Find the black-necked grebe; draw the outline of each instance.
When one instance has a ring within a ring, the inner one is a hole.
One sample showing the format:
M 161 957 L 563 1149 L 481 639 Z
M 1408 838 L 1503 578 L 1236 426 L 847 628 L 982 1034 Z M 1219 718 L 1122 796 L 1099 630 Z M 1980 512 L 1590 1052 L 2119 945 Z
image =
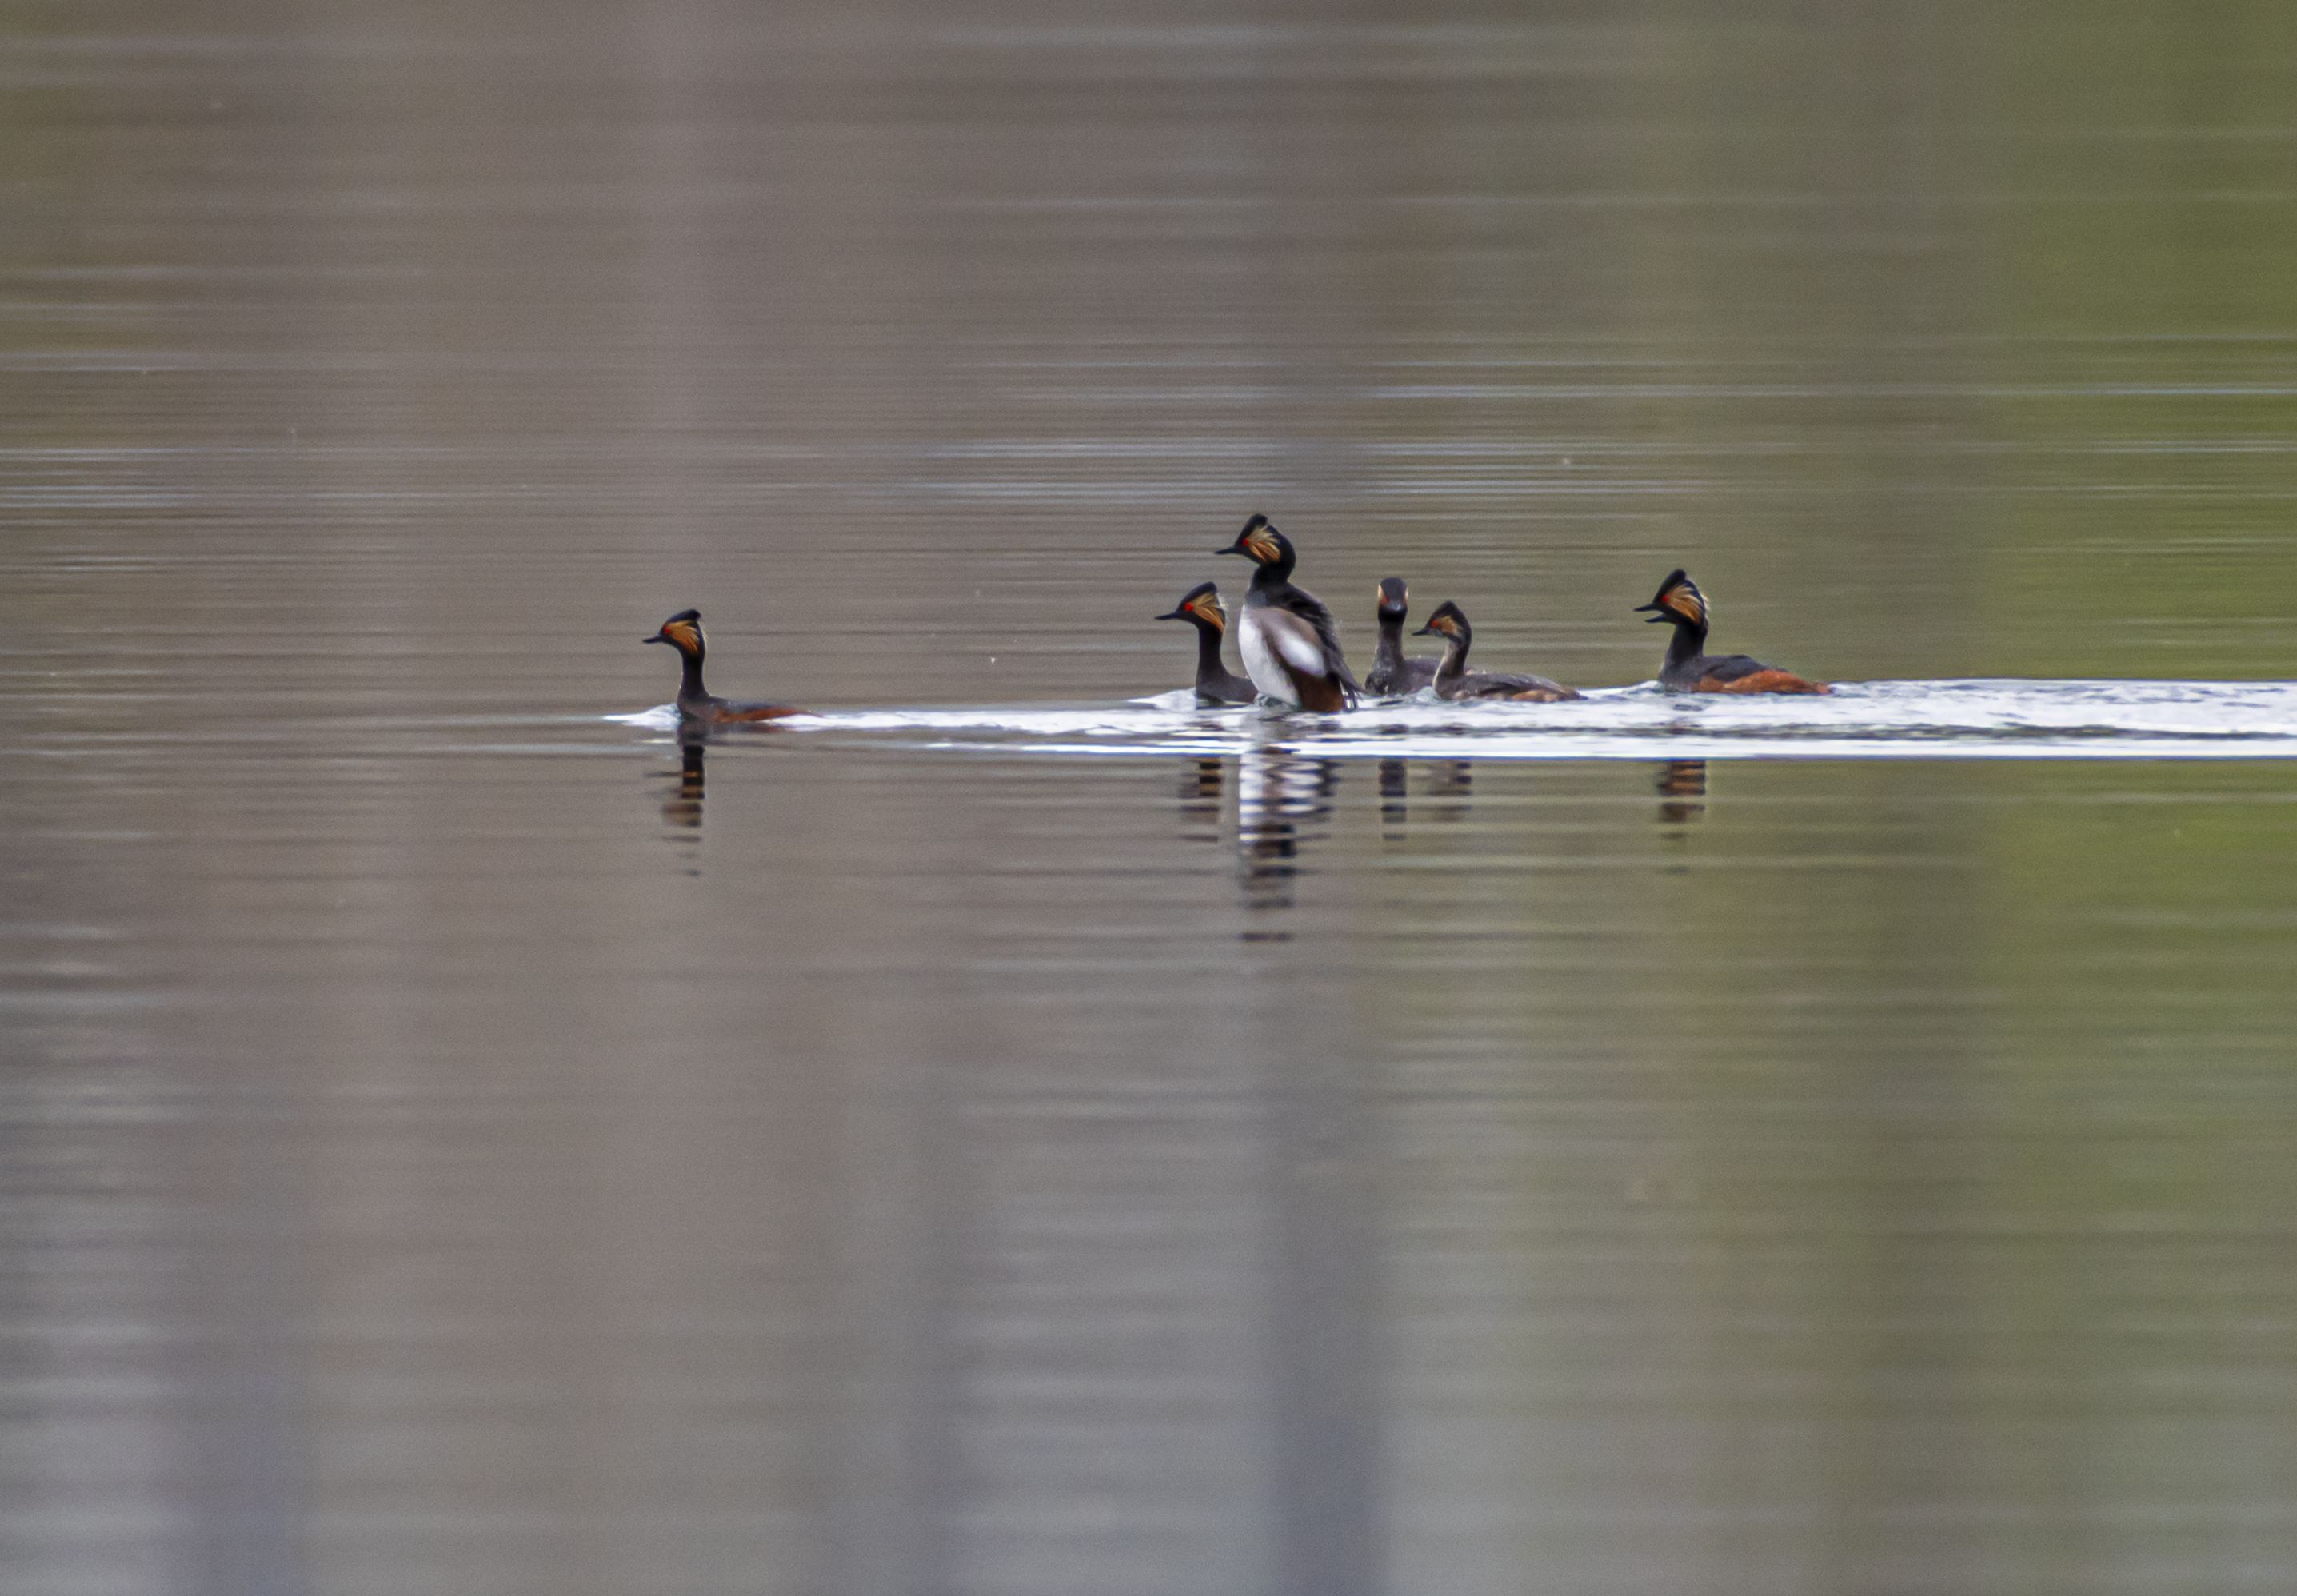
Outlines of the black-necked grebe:
M 1215 584 L 1208 581 L 1198 585 L 1184 595 L 1173 610 L 1155 617 L 1160 620 L 1181 620 L 1190 622 L 1198 634 L 1198 660 L 1194 687 L 1200 706 L 1255 703 L 1258 693 L 1251 680 L 1227 671 L 1221 653 L 1228 621 Z
M 807 712 L 795 707 L 766 703 L 733 703 L 710 695 L 704 685 L 703 668 L 707 646 L 697 610 L 687 609 L 666 620 L 656 633 L 642 638 L 645 643 L 671 645 L 681 657 L 682 673 L 677 705 L 684 721 L 706 725 L 758 723 Z
M 1404 696 L 1433 684 L 1439 662 L 1429 658 L 1409 659 L 1404 656 L 1403 624 L 1408 615 L 1408 589 L 1403 578 L 1388 577 L 1379 582 L 1376 596 L 1377 642 L 1372 664 L 1363 681 L 1366 691 L 1380 696 Z
M 1681 568 L 1668 574 L 1651 603 L 1635 608 L 1635 613 L 1651 612 L 1651 622 L 1670 622 L 1675 629 L 1658 681 L 1667 690 L 1716 693 L 1829 694 L 1829 684 L 1811 681 L 1744 655 L 1708 656 L 1702 651 L 1708 631 L 1708 610 L 1702 593 Z
M 1456 603 L 1445 601 L 1431 614 L 1428 623 L 1414 635 L 1437 635 L 1445 639 L 1445 652 L 1432 684 L 1437 695 L 1446 700 L 1503 699 L 1529 702 L 1560 702 L 1581 698 L 1577 691 L 1539 676 L 1466 672 L 1465 666 L 1472 638 L 1472 628 Z
M 1214 551 L 1249 557 L 1256 565 L 1239 625 L 1240 651 L 1249 677 L 1263 696 L 1320 713 L 1345 709 L 1361 692 L 1344 660 L 1332 617 L 1323 603 L 1289 580 L 1297 556 L 1291 544 L 1263 514 L 1255 514 L 1232 544 Z

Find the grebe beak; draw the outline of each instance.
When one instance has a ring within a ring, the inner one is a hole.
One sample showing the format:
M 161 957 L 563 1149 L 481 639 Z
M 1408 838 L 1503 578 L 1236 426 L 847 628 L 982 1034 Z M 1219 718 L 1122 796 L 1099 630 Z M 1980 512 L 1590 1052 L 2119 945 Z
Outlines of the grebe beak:
M 648 644 L 666 644 L 671 640 L 659 633 L 645 636 L 640 641 Z
M 1152 618 L 1160 620 L 1181 620 L 1189 618 L 1185 612 L 1177 608 L 1171 611 L 1158 614 Z

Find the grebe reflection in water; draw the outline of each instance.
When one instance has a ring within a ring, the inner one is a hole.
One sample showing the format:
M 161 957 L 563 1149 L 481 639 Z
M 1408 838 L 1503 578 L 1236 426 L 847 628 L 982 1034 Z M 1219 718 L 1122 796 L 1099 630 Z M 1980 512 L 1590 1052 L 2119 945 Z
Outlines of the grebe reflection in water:
M 1708 780 L 1708 762 L 1702 760 L 1669 761 L 1660 768 L 1654 786 L 1662 801 L 1658 809 L 1661 824 L 1680 826 L 1700 819 L 1704 815 Z
M 1474 761 L 1455 760 L 1425 761 L 1420 813 L 1424 822 L 1445 824 L 1466 819 L 1471 806 L 1474 786 Z M 1389 759 L 1379 761 L 1380 816 L 1384 838 L 1400 841 L 1412 815 L 1409 768 L 1405 760 Z
M 1219 758 L 1201 758 L 1187 761 L 1181 768 L 1178 787 L 1179 810 L 1190 840 L 1216 843 L 1220 838 L 1220 802 L 1224 787 L 1224 761 Z
M 663 810 L 665 819 L 677 826 L 697 829 L 701 824 L 705 786 L 705 743 L 697 737 L 680 739 L 681 763 L 677 786 L 663 801 Z
M 1293 902 L 1300 846 L 1311 827 L 1330 819 L 1339 768 L 1333 760 L 1312 758 L 1264 745 L 1247 749 L 1239 755 L 1237 784 L 1239 881 L 1247 909 L 1257 911 L 1288 909 Z M 1288 933 L 1248 927 L 1245 940 L 1286 940 Z

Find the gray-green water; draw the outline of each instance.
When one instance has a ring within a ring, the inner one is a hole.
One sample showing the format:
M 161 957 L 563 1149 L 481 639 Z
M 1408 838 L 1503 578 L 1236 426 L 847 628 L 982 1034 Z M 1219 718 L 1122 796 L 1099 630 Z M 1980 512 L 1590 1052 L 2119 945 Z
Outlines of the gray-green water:
M 1379 576 L 1472 611 L 1479 662 L 1599 687 L 1647 679 L 1658 646 L 1626 611 L 1682 563 L 1716 601 L 1718 643 L 1832 679 L 2289 679 L 2294 664 L 2297 33 L 2283 8 L 1530 8 L 1054 10 L 987 6 L 32 8 L 0 34 L 0 1585 L 36 1592 L 2285 1592 L 2297 1565 L 2297 765 L 2282 760 L 1926 758 L 1587 758 L 1426 728 L 1174 727 L 1134 699 L 1186 680 L 1167 609 L 1253 508 L 1277 514 L 1363 662 Z M 672 686 L 644 633 L 689 603 L 710 617 L 713 686 L 848 718 L 685 754 L 643 716 Z M 2272 686 L 2230 703 L 2289 730 Z

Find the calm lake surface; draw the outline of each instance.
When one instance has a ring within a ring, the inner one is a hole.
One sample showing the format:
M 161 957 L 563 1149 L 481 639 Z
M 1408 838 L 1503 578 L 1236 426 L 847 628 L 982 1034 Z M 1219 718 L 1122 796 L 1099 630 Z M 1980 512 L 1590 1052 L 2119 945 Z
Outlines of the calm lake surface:
M 2297 1579 L 2297 25 L 2287 9 L 1785 7 L 1062 7 L 1014 4 L 46 7 L 0 33 L 0 1587 L 36 1593 L 1431 1593 L 2273 1592 Z M 1660 651 L 1630 609 L 1683 564 L 1714 603 L 1717 644 L 1851 686 L 1824 703 L 1677 706 L 1634 690 L 1550 711 L 1371 710 L 1335 722 L 1179 708 L 1190 640 L 1149 617 L 1242 563 L 1210 557 L 1258 509 L 1293 535 L 1363 669 L 1379 577 L 1471 613 L 1479 665 L 1632 690 Z M 672 663 L 638 639 L 687 605 L 709 619 L 714 688 L 820 710 L 811 722 L 683 749 L 663 717 Z

